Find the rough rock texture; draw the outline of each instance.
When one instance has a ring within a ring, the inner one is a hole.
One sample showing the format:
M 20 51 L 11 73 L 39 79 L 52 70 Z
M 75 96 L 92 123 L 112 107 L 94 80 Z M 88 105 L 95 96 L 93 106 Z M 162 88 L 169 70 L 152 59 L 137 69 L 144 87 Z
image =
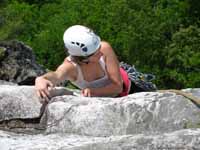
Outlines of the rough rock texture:
M 3 80 L 13 82 L 22 85 L 34 85 L 34 81 L 36 76 L 40 75 L 46 72 L 45 69 L 36 63 L 35 57 L 33 53 L 31 48 L 27 46 L 23 43 L 18 41 L 11 41 L 9 42 L 0 42 L 0 80 Z
M 96 136 L 126 135 L 127 134 L 141 134 L 160 133 L 169 132 L 192 127 L 197 128 L 200 123 L 200 109 L 190 101 L 182 96 L 171 93 L 145 92 L 147 93 L 139 93 L 130 95 L 126 97 L 120 98 L 88 98 L 82 97 L 66 96 L 54 97 L 51 102 L 47 107 L 47 133 L 58 132 L 74 133 L 83 135 Z
M 76 91 L 72 92 L 62 88 L 57 88 L 52 94 L 52 98 L 50 102 L 46 107 L 45 111 L 41 119 L 41 123 L 47 128 L 41 132 L 29 132 L 29 134 L 22 134 L 0 130 L 0 150 L 47 150 L 97 150 L 166 150 L 171 149 L 176 150 L 192 150 L 200 149 L 200 129 L 198 129 L 200 122 L 200 109 L 185 97 L 169 92 L 164 93 L 154 92 L 138 93 L 120 98 L 91 98 L 81 97 Z M 3 120 L 26 118 L 33 119 L 39 116 L 41 104 L 39 103 L 33 86 L 24 86 L 0 85 L 0 119 Z M 200 89 L 186 89 L 184 91 L 193 93 L 197 98 L 200 94 Z
M 0 85 L 0 121 L 4 120 L 8 120 L 18 118 L 23 118 L 21 119 L 28 118 L 35 118 L 39 116 L 40 114 L 41 103 L 39 103 L 39 100 L 33 87 L 31 86 L 24 86 L 4 85 Z
M 39 101 L 39 99 L 37 95 L 36 96 L 35 87 L 33 86 L 26 86 L 6 85 L 0 85 L 0 121 L 6 120 L 19 119 L 27 119 L 36 118 L 40 116 L 42 105 Z M 52 97 L 65 94 L 66 95 L 73 95 L 73 92 L 61 87 L 56 87 L 51 93 Z
M 126 135 L 120 136 L 100 137 L 82 136 L 78 135 L 60 134 L 47 134 L 30 135 L 18 134 L 2 131 L 0 131 L 0 142 L 1 150 L 200 150 L 200 129 L 184 129 L 186 130 L 181 130 L 173 132 L 162 134 L 154 135 L 156 134 L 148 134 Z
M 18 85 L 15 83 L 2 80 L 0 80 L 0 85 Z

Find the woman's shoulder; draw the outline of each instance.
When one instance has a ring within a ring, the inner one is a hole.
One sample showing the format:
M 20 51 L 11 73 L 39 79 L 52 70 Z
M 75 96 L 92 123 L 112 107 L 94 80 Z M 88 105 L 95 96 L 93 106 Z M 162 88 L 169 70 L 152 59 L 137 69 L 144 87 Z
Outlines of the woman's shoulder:
M 70 58 L 69 60 L 69 57 L 66 57 L 61 65 L 62 67 L 63 65 L 63 69 L 64 68 L 69 72 L 74 72 L 76 70 L 76 66 L 74 62 L 73 64 L 73 60 L 72 62 Z
M 110 43 L 106 41 L 101 41 L 101 50 L 100 51 L 105 54 L 113 53 L 113 49 Z
M 69 56 L 65 58 L 62 64 L 70 69 L 75 69 L 77 64 L 71 60 L 71 58 Z
M 66 58 L 68 57 L 66 57 L 63 62 L 57 69 L 57 71 L 59 71 L 67 75 L 69 81 L 70 80 L 74 80 L 76 77 L 77 73 L 76 66 L 68 59 Z
M 103 48 L 107 48 L 111 47 L 111 44 L 109 42 L 105 41 L 101 41 L 101 47 Z

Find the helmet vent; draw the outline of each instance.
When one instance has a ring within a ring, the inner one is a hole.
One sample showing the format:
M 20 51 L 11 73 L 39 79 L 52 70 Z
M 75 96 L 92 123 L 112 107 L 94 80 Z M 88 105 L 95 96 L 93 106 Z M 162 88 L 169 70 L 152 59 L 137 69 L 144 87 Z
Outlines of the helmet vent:
M 80 48 L 81 46 L 81 48 L 85 46 L 85 44 L 81 43 Z
M 85 45 L 85 44 L 77 42 L 73 42 L 72 40 L 71 44 L 79 46 L 83 52 L 87 52 L 88 50 L 88 49 Z
M 83 47 L 82 50 L 82 51 L 87 52 L 88 51 L 87 47 Z

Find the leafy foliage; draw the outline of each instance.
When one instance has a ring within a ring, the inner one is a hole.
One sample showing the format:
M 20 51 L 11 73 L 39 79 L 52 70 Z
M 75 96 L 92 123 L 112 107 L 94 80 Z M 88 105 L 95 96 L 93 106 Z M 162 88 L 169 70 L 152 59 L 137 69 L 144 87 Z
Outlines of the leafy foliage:
M 199 71 L 199 62 L 200 58 L 199 49 L 199 19 L 200 13 L 199 8 L 200 2 L 197 0 L 95 0 L 91 1 L 87 0 L 46 0 L 42 1 L 36 0 L 3 0 L 1 3 L 0 16 L 0 40 L 18 39 L 23 41 L 33 48 L 37 56 L 38 62 L 50 69 L 55 69 L 63 60 L 66 56 L 64 52 L 64 47 L 62 37 L 66 28 L 75 24 L 81 24 L 90 27 L 96 31 L 102 39 L 110 42 L 121 61 L 125 61 L 130 64 L 134 64 L 140 70 L 144 72 L 150 72 L 157 75 L 157 85 L 161 88 L 173 88 L 198 87 L 200 82 Z
M 199 77 L 200 67 L 200 29 L 195 26 L 190 26 L 187 28 L 180 28 L 180 30 L 175 33 L 174 34 L 172 38 L 172 43 L 165 49 L 166 53 L 165 58 L 166 62 L 166 66 L 164 69 L 165 74 L 164 75 L 168 82 L 167 81 L 168 86 L 175 88 L 180 88 L 191 87 L 195 86 L 196 87 L 199 85 L 200 81 L 200 75 Z

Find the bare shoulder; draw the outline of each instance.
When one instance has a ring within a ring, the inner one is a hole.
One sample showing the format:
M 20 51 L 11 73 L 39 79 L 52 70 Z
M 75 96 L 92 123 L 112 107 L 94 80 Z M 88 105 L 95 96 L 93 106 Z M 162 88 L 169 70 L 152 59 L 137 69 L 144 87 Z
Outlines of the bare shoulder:
M 76 68 L 73 63 L 66 59 L 65 59 L 61 65 L 57 67 L 59 68 L 56 69 L 56 72 L 62 76 L 64 76 L 68 78 L 68 80 L 74 80 L 76 77 L 77 72 Z
M 103 41 L 102 43 L 101 41 L 101 50 L 100 50 L 103 54 L 104 55 L 104 59 L 107 65 L 107 68 L 118 68 L 118 64 L 119 62 L 117 56 L 114 51 L 111 45 L 107 42 Z
M 114 52 L 114 51 L 111 45 L 109 45 L 111 44 L 105 41 L 102 41 L 101 44 L 101 50 L 100 51 L 104 54 L 113 54 Z
M 61 70 L 60 69 L 68 71 L 69 70 L 70 71 L 74 69 L 74 66 L 69 60 L 65 59 L 62 64 L 58 66 L 57 70 Z
M 106 48 L 111 47 L 111 44 L 109 42 L 105 41 L 101 41 L 101 46 L 104 47 L 108 47 Z

